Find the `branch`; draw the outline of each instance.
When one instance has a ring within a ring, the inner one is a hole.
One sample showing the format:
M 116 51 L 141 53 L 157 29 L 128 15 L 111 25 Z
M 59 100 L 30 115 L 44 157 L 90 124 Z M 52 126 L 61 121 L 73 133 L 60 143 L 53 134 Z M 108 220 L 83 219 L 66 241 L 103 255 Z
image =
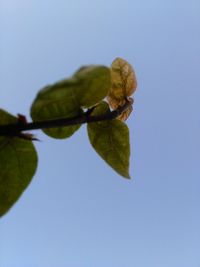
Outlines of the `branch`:
M 14 124 L 0 125 L 0 136 L 19 136 L 21 132 L 26 131 L 42 129 L 53 128 L 70 126 L 74 125 L 81 124 L 96 122 L 110 120 L 117 118 L 120 115 L 132 105 L 132 103 L 127 100 L 125 104 L 117 109 L 109 112 L 103 115 L 96 116 L 92 116 L 90 110 L 80 115 L 76 116 L 72 118 L 64 118 L 56 119 L 41 121 L 26 123 L 24 123 L 20 121 Z

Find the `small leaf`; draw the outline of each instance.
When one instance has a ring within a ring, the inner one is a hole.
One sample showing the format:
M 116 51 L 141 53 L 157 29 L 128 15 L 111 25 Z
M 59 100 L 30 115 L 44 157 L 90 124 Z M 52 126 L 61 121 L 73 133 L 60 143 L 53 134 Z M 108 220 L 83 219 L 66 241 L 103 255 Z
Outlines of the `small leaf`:
M 37 154 L 34 146 L 31 141 L 21 139 L 17 137 L 0 137 L 0 217 L 4 215 L 14 204 L 19 198 L 30 183 L 35 172 L 37 167 Z M 17 118 L 4 111 L 0 109 L 0 125 L 14 123 L 17 121 Z
M 91 144 L 98 154 L 117 172 L 121 175 L 126 178 L 130 178 L 129 171 L 130 146 L 129 141 L 129 130 L 126 124 L 116 119 L 115 120 L 98 122 L 90 123 L 87 126 L 89 139 Z M 92 115 L 102 115 L 109 111 L 109 105 L 105 102 L 101 102 L 95 109 Z
M 71 118 L 80 115 L 82 111 L 76 97 L 75 88 L 77 84 L 72 78 L 68 80 L 64 80 L 55 84 L 51 86 L 47 86 L 39 92 L 35 100 L 32 105 L 31 110 L 31 116 L 34 121 L 38 121 L 55 119 L 66 118 Z M 61 139 L 69 137 L 76 131 L 80 128 L 80 125 L 73 125 L 75 126 L 53 128 L 51 129 L 43 129 L 44 132 L 51 137 Z
M 135 73 L 132 67 L 128 62 L 123 59 L 119 58 L 116 58 L 113 62 L 111 66 L 111 75 L 112 85 L 107 98 L 110 106 L 111 108 L 116 109 L 120 106 L 123 106 L 127 100 L 133 101 L 132 98 L 128 98 L 135 92 L 137 85 L 137 83 Z M 130 114 L 132 110 L 132 107 L 128 109 L 118 117 L 118 119 L 125 120 L 127 119 Z
M 92 66 L 86 66 L 81 68 L 75 73 L 74 78 L 77 79 L 78 86 L 76 88 L 76 95 L 81 107 L 87 108 L 91 107 L 98 103 L 106 97 L 111 87 L 111 80 L 110 69 L 104 66 L 94 65 L 90 65 Z
M 133 105 L 132 107 L 133 102 L 133 98 L 130 97 L 125 100 L 130 103 L 132 104 L 119 116 L 116 118 L 122 121 L 126 121 L 132 112 L 133 110 Z M 126 104 L 125 103 L 125 101 L 121 102 L 122 105 Z

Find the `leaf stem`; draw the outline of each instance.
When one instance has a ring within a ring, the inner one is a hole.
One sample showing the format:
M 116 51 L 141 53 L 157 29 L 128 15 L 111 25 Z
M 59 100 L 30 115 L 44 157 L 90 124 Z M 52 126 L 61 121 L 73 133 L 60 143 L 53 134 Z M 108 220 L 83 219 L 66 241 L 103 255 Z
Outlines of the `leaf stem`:
M 132 105 L 132 103 L 127 100 L 123 106 L 117 108 L 116 110 L 110 111 L 104 115 L 94 116 L 89 112 L 86 111 L 86 112 L 77 116 L 70 118 L 63 118 L 55 119 L 25 123 L 21 122 L 22 121 L 17 121 L 17 123 L 4 125 L 0 125 L 0 136 L 18 136 L 21 132 L 33 130 L 39 130 L 43 129 L 54 128 L 70 126 L 74 125 L 81 124 L 96 122 L 115 119 L 116 118 L 123 113 L 126 109 Z

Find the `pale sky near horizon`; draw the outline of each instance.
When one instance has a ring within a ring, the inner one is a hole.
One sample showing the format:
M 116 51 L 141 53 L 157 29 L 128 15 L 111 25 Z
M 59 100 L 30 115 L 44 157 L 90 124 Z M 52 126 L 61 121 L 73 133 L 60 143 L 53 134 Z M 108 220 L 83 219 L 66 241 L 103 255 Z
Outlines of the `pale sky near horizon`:
M 41 141 L 36 144 L 39 157 L 39 166 L 32 182 L 19 201 L 0 222 L 0 267 L 134 267 L 200 267 L 200 118 L 199 114 L 200 84 L 200 4 L 199 0 L 150 0 L 96 1 L 82 0 L 57 1 L 49 0 L 0 0 L 0 107 L 14 114 L 21 113 L 29 116 L 29 108 L 38 90 L 44 86 L 69 76 L 82 65 L 91 64 L 103 64 L 109 66 L 115 57 L 122 57 L 129 61 L 135 69 L 138 81 L 138 89 L 135 95 L 134 111 L 127 122 L 130 129 L 131 145 L 131 163 L 130 172 L 133 180 L 123 179 L 104 163 L 92 149 L 89 143 L 85 125 L 72 138 L 61 141 L 52 139 L 39 132 L 35 132 Z

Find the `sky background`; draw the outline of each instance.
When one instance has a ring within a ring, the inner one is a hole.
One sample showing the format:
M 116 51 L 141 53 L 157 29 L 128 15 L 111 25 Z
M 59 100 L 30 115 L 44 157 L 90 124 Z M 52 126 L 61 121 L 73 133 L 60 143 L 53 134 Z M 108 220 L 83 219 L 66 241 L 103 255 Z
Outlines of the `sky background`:
M 39 156 L 38 170 L 31 184 L 17 203 L 0 222 L 0 267 L 134 267 L 200 267 L 200 118 L 199 114 L 200 88 L 200 0 L 122 0 L 95 1 L 77 0 L 28 0 L 0 0 L 0 107 L 14 114 L 21 113 L 29 116 L 29 108 L 38 90 L 44 86 L 69 76 L 81 66 L 87 64 L 103 64 L 109 66 L 116 57 L 125 58 L 134 66 L 138 81 L 138 89 L 135 95 L 134 112 L 128 120 L 131 142 L 131 181 L 124 179 L 114 172 L 92 149 L 88 141 L 86 127 L 82 127 L 72 138 L 61 141 L 52 139 L 39 132 L 36 136 L 43 141 L 36 143 Z

